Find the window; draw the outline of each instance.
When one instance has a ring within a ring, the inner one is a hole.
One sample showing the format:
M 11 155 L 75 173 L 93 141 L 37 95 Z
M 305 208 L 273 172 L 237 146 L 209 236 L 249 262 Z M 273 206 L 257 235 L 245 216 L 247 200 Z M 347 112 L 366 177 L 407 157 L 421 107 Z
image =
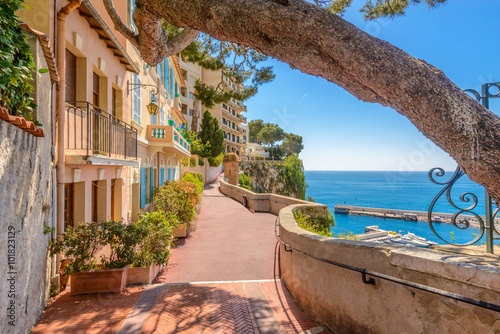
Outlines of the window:
M 174 77 L 174 73 L 173 68 L 170 68 L 170 78 L 169 83 L 170 93 L 172 100 L 174 97 L 174 87 L 173 83 Z
M 222 106 L 223 109 L 227 110 L 227 108 L 228 108 L 226 104 L 223 103 Z
M 128 12 L 129 24 L 132 29 L 133 30 L 137 32 L 137 29 L 133 21 L 133 12 L 135 8 L 135 0 L 129 0 L 128 5 Z
M 164 79 L 163 78 L 164 73 L 163 68 L 163 62 L 161 62 L 157 64 L 156 69 L 156 73 L 160 81 L 160 83 L 163 83 Z
M 133 119 L 136 123 L 141 124 L 141 89 L 137 88 L 132 90 L 132 97 L 133 115 Z M 132 80 L 134 84 L 140 84 L 141 82 L 137 74 L 133 74 Z M 138 86 L 133 86 L 136 87 L 140 87 Z
M 189 108 L 189 116 L 192 116 L 193 114 L 193 109 Z
M 194 100 L 194 94 L 191 92 L 189 92 L 189 99 Z
M 65 100 L 71 102 L 76 102 L 76 71 L 77 57 L 67 50 L 66 51 L 66 83 L 65 96 Z
M 235 136 L 236 135 L 232 134 L 232 139 L 233 143 L 235 140 Z
M 163 83 L 162 83 L 168 95 L 169 89 L 169 62 L 167 57 L 164 61 L 164 68 Z
M 73 185 L 74 184 L 70 183 L 64 185 L 64 229 L 65 231 L 68 226 L 74 227 L 73 216 Z
M 239 142 L 239 137 L 236 137 L 236 142 L 239 143 L 240 141 Z
M 221 123 L 226 124 L 226 120 L 223 116 L 222 121 L 223 122 Z
M 100 79 L 98 75 L 94 72 L 93 73 L 93 103 L 95 106 L 99 106 L 99 89 L 100 91 L 99 83 Z
M 165 111 L 163 107 L 161 107 L 160 110 L 160 125 L 165 125 Z

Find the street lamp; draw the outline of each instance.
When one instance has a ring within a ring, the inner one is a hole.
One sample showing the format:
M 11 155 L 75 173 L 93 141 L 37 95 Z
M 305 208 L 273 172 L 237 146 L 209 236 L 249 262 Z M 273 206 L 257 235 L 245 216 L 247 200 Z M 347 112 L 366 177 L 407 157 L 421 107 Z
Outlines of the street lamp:
M 158 111 L 158 106 L 154 100 L 153 101 L 153 96 L 157 96 L 159 91 L 157 86 L 149 84 L 131 83 L 127 80 L 127 92 L 137 89 L 149 87 L 153 87 L 154 88 L 150 90 L 151 95 L 151 99 L 149 104 L 147 105 L 147 109 L 150 115 L 156 115 Z

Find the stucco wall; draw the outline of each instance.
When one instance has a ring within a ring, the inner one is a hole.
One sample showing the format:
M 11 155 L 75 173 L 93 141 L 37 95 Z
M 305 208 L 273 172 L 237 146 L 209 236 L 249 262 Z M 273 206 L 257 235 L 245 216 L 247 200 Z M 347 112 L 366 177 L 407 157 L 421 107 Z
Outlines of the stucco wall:
M 336 333 L 500 333 L 499 313 L 445 297 L 375 277 L 375 285 L 363 284 L 361 272 L 352 271 L 326 263 L 294 250 L 287 252 L 281 243 L 280 256 L 282 279 L 301 307 L 319 323 L 327 325 Z M 472 256 L 429 249 L 382 246 L 378 244 L 325 237 L 308 232 L 298 227 L 291 211 L 300 206 L 294 205 L 282 209 L 279 215 L 281 240 L 289 246 L 318 257 L 368 270 L 495 304 L 500 305 L 500 256 Z
M 0 305 L 1 311 L 0 333 L 29 333 L 45 306 L 49 296 L 50 264 L 47 249 L 51 236 L 43 234 L 44 224 L 53 225 L 53 189 L 51 161 L 51 146 L 52 146 L 50 109 L 51 103 L 51 84 L 49 74 L 35 75 L 35 82 L 37 97 L 37 118 L 43 125 L 46 137 L 38 138 L 6 122 L 0 120 L 0 188 L 2 193 L 0 197 L 0 270 Z M 39 43 L 34 37 L 30 37 L 30 44 L 35 51 L 34 56 L 38 68 L 47 68 Z M 14 326 L 10 325 L 8 316 L 12 302 L 15 315 Z M 15 253 L 8 264 L 8 251 L 12 251 L 15 244 Z
M 214 182 L 219 176 L 222 172 L 223 166 L 221 163 L 218 167 L 211 167 L 207 162 L 205 165 L 205 182 L 206 184 Z

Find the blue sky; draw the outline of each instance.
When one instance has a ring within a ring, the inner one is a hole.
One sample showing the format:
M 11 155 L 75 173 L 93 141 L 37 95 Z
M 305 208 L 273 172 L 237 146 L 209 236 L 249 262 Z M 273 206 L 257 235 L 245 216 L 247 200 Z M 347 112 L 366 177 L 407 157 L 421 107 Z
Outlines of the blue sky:
M 452 171 L 456 166 L 454 160 L 427 139 L 405 118 L 392 109 L 360 101 L 339 87 L 323 79 L 304 74 L 279 61 L 271 60 L 267 63 L 274 66 L 276 78 L 272 83 L 261 86 L 258 94 L 247 101 L 249 120 L 258 119 L 279 124 L 285 131 L 301 135 L 304 139 L 304 149 L 300 155 L 306 170 L 383 170 L 406 171 L 427 170 L 438 166 Z M 392 19 L 382 19 L 366 22 L 356 7 L 349 9 L 344 18 L 363 30 L 400 48 L 415 57 L 423 59 L 441 69 L 455 84 L 464 89 L 471 88 L 479 91 L 482 83 L 500 81 L 500 44 L 498 40 L 498 24 L 500 20 L 500 2 L 492 0 L 450 0 L 445 4 L 430 10 L 424 5 L 411 6 L 406 15 Z M 500 115 L 500 99 L 492 99 L 489 108 Z M 366 0 L 354 0 L 354 6 L 360 6 Z

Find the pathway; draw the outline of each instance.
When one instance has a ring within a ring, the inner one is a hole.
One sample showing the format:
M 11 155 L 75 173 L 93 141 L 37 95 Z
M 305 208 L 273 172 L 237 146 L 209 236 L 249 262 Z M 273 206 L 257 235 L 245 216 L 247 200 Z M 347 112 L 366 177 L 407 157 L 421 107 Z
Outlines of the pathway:
M 330 333 L 324 328 L 316 325 L 299 308 L 279 278 L 276 251 L 277 241 L 274 235 L 274 225 L 276 216 L 264 213 L 252 213 L 237 202 L 219 193 L 219 182 L 205 187 L 200 214 L 194 231 L 172 249 L 172 257 L 167 268 L 160 273 L 154 285 L 139 287 L 129 287 L 121 294 L 108 294 L 72 296 L 66 291 L 46 308 L 45 312 L 32 333 L 116 333 L 120 334 L 137 333 L 299 333 Z

